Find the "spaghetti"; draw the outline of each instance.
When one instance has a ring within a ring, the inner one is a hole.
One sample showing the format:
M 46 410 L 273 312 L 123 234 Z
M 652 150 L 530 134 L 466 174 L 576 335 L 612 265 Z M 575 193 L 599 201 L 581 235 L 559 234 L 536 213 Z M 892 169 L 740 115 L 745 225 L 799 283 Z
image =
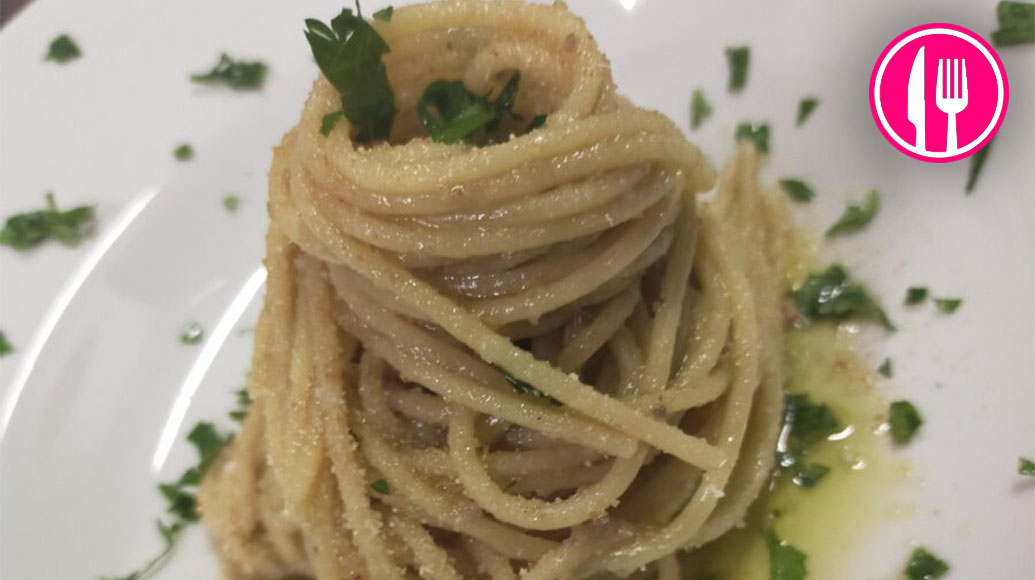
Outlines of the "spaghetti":
M 701 154 L 666 117 L 634 106 L 616 94 L 608 64 L 582 22 L 563 7 L 510 2 L 450 1 L 404 7 L 376 27 L 392 50 L 384 58 L 399 113 L 388 142 L 362 148 L 351 142 L 347 122 L 321 136 L 321 118 L 337 108 L 338 93 L 323 77 L 316 81 L 299 121 L 276 150 L 270 172 L 267 293 L 257 332 L 249 390 L 255 402 L 242 430 L 207 474 L 198 500 L 227 578 L 271 579 L 298 574 L 324 579 L 563 579 L 605 575 L 655 574 L 666 580 L 680 577 L 676 551 L 705 544 L 739 523 L 771 473 L 781 402 L 783 259 L 789 238 L 780 205 L 757 190 L 758 157 L 748 145 L 740 148 L 719 179 L 715 198 L 699 204 L 696 194 L 715 188 L 716 176 Z M 546 127 L 485 147 L 440 144 L 424 138 L 415 110 L 422 88 L 435 79 L 461 79 L 473 93 L 485 94 L 503 73 L 517 69 L 525 80 L 514 110 L 524 118 L 547 114 Z

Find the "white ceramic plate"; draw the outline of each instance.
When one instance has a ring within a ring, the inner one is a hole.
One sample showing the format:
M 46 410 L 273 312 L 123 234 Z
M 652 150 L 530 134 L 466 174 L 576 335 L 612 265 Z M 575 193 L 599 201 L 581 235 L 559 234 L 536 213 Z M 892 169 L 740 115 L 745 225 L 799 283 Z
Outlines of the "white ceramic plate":
M 0 247 L 0 326 L 18 349 L 0 361 L 0 577 L 7 579 L 89 578 L 130 571 L 160 547 L 151 524 L 163 507 L 154 483 L 174 478 L 193 458 L 182 437 L 197 420 L 224 417 L 247 370 L 250 336 L 265 275 L 260 268 L 265 221 L 265 179 L 271 148 L 296 120 L 316 71 L 302 33 L 304 17 L 331 18 L 343 1 L 183 0 L 176 2 L 36 0 L 0 33 L 0 216 L 35 208 L 52 189 L 61 204 L 96 203 L 101 226 L 97 235 L 77 250 L 49 244 L 25 255 Z M 862 2 L 684 2 L 653 0 L 573 1 L 612 61 L 620 90 L 642 105 L 662 110 L 686 128 L 690 90 L 702 87 L 715 102 L 715 116 L 691 137 L 718 162 L 732 150 L 732 128 L 743 119 L 767 120 L 774 127 L 768 177 L 802 176 L 818 188 L 817 202 L 800 209 L 806 222 L 824 224 L 873 186 L 884 194 L 881 214 L 865 232 L 830 244 L 826 252 L 844 261 L 883 298 L 901 331 L 868 337 L 863 353 L 875 362 L 893 355 L 898 374 L 881 387 L 889 398 L 909 397 L 924 409 L 927 422 L 918 440 L 903 451 L 921 484 L 909 501 L 910 513 L 856 548 L 844 567 L 844 580 L 894 578 L 911 544 L 922 543 L 952 561 L 952 577 L 963 580 L 1033 578 L 1035 486 L 1016 475 L 1017 457 L 1035 454 L 1033 399 L 1035 336 L 1035 118 L 1035 53 L 1030 46 L 1001 50 L 1012 88 L 1010 108 L 975 194 L 962 194 L 968 162 L 934 165 L 908 159 L 885 142 L 870 119 L 866 92 L 871 65 L 889 39 L 917 24 L 941 20 L 987 33 L 994 28 L 994 1 Z M 272 74 L 261 93 L 241 93 L 189 84 L 185 75 L 211 66 L 221 50 L 269 62 Z M 161 578 L 214 578 L 218 575 L 200 529 L 193 529 Z M 966 302 L 951 318 L 900 306 L 906 288 L 917 283 Z M 724 46 L 747 42 L 753 47 L 749 86 L 741 96 L 727 97 Z M 50 39 L 66 30 L 82 45 L 84 57 L 63 67 L 40 61 Z M 820 109 L 803 129 L 792 125 L 798 99 L 808 93 L 821 97 Z M 198 320 L 208 333 L 203 345 L 183 346 L 177 336 L 188 320 Z M 195 161 L 176 162 L 170 151 L 184 140 L 195 145 Z M 225 212 L 219 200 L 230 191 L 243 199 L 236 213 Z

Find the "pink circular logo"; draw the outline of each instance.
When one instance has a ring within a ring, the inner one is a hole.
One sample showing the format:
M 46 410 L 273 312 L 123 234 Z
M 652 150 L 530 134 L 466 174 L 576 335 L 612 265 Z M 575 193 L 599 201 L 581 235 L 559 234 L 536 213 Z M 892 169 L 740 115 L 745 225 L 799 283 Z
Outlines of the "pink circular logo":
M 909 30 L 892 41 L 884 50 L 873 69 L 869 92 L 871 111 L 879 129 L 886 139 L 900 151 L 913 158 L 936 163 L 956 161 L 975 153 L 996 134 L 1004 118 L 1009 98 L 1009 89 L 1005 70 L 995 51 L 984 39 L 965 28 L 949 24 L 927 24 Z

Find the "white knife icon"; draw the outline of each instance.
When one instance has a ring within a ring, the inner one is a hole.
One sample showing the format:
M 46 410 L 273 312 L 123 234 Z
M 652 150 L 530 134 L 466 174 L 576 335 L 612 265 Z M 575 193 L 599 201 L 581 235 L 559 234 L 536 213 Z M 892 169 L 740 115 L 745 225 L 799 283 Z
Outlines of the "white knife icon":
M 925 120 L 925 103 L 924 88 L 925 84 L 924 63 L 925 47 L 921 47 L 914 60 L 908 81 L 907 92 L 907 120 L 914 125 L 916 132 L 916 149 L 921 153 L 926 151 L 925 132 L 926 125 Z

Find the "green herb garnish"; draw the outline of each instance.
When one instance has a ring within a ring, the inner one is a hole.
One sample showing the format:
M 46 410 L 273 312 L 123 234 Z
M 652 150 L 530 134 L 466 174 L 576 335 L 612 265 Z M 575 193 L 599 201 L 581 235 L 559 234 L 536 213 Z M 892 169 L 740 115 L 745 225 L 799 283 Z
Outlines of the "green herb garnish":
M 763 533 L 769 553 L 770 569 L 770 580 L 804 580 L 806 576 L 806 555 L 796 548 L 779 538 L 773 528 L 769 527 Z
M 13 345 L 9 341 L 4 332 L 0 330 L 0 356 L 5 356 L 11 353 L 15 350 Z
M 346 8 L 327 25 L 316 19 L 306 19 L 306 37 L 318 66 L 327 80 L 336 88 L 341 98 L 341 112 L 349 121 L 354 129 L 353 140 L 360 143 L 386 139 L 390 134 L 396 110 L 393 91 L 389 83 L 381 56 L 389 52 L 389 47 L 373 27 L 359 15 L 359 7 L 357 2 L 357 14 Z
M 878 368 L 878 373 L 887 378 L 892 378 L 893 374 L 892 362 L 890 358 L 886 358 L 881 364 Z
M 962 299 L 954 298 L 935 298 L 933 301 L 940 312 L 947 314 L 952 314 L 957 310 L 962 303 Z
M 928 289 L 925 287 L 909 287 L 907 291 L 905 302 L 906 305 L 917 305 L 923 302 L 928 297 Z
M 554 406 L 563 406 L 562 402 L 551 396 L 544 393 L 533 386 L 515 377 L 505 370 L 499 369 L 502 374 L 504 379 L 509 383 L 514 390 L 522 394 L 527 394 L 544 399 Z
M 908 564 L 905 570 L 905 574 L 909 580 L 935 580 L 945 575 L 949 570 L 949 566 L 924 548 L 916 548 L 912 553 Z
M 338 111 L 333 113 L 329 113 L 323 116 L 321 120 L 321 124 L 320 133 L 325 137 L 330 134 L 344 116 L 343 111 Z
M 141 568 L 125 576 L 113 577 L 102 577 L 101 580 L 142 580 L 150 576 L 161 567 L 174 548 L 179 537 L 185 526 L 182 522 L 174 522 L 168 525 L 159 519 L 157 522 L 157 528 L 163 541 L 163 547 L 159 554 L 153 558 Z
M 186 143 L 178 146 L 174 149 L 173 154 L 177 160 L 184 161 L 193 159 L 194 153 L 193 149 L 191 145 Z
M 875 216 L 879 208 L 879 193 L 875 190 L 870 190 L 861 204 L 853 204 L 848 206 L 839 220 L 826 231 L 826 236 L 829 237 L 851 233 L 859 230 L 866 226 Z
M 486 97 L 476 95 L 467 90 L 462 81 L 437 80 L 428 85 L 417 105 L 418 117 L 434 142 L 455 143 L 461 141 L 476 144 L 487 144 L 505 141 L 509 134 L 500 135 L 503 122 L 507 119 L 521 120 L 513 111 L 519 88 L 521 76 L 520 71 L 513 71 L 494 101 Z M 537 116 L 521 133 L 527 133 L 546 121 L 544 116 Z
M 792 479 L 793 483 L 801 487 L 808 489 L 813 487 L 830 472 L 829 466 L 813 463 L 799 466 L 794 473 Z
M 889 415 L 890 432 L 893 440 L 898 444 L 905 444 L 910 442 L 914 437 L 916 432 L 923 423 L 922 417 L 914 405 L 907 401 L 897 401 L 890 404 Z
M 388 482 L 384 479 L 380 479 L 373 482 L 370 487 L 374 491 L 383 495 L 390 495 L 390 490 Z
M 196 322 L 190 322 L 183 329 L 180 336 L 181 342 L 185 344 L 196 344 L 202 341 L 204 334 L 202 327 Z
M 48 239 L 54 239 L 67 246 L 74 247 L 93 231 L 95 226 L 93 206 L 81 206 L 65 211 L 58 211 L 53 193 L 47 192 L 46 197 L 47 208 L 14 215 L 7 219 L 0 233 L 0 244 L 9 246 L 20 251 L 31 249 Z
M 233 420 L 239 422 L 243 421 L 247 416 L 251 406 L 252 400 L 246 387 L 235 391 L 237 404 L 237 408 L 229 412 L 229 417 Z
M 508 493 L 516 487 L 518 480 L 512 477 L 508 482 L 502 489 L 503 492 Z
M 220 83 L 239 90 L 258 89 L 262 87 L 267 74 L 267 65 L 260 61 L 253 61 L 235 60 L 225 53 L 222 53 L 217 64 L 206 73 L 192 74 L 189 79 L 193 82 L 203 84 L 215 84 Z
M 225 209 L 229 211 L 235 211 L 239 205 L 240 200 L 239 196 L 232 194 L 228 194 L 223 197 L 222 202 Z
M 759 153 L 766 154 L 769 152 L 769 125 L 762 123 L 755 123 L 743 122 L 737 126 L 735 134 L 735 141 L 741 141 L 746 140 L 752 142 Z
M 530 132 L 536 129 L 544 127 L 546 125 L 547 115 L 543 114 L 544 115 L 538 115 L 533 117 L 526 129 L 526 132 Z
M 750 61 L 750 47 L 746 46 L 739 47 L 730 47 L 725 50 L 726 57 L 729 67 L 729 77 L 728 90 L 732 93 L 740 93 L 746 84 Z
M 690 125 L 692 129 L 697 129 L 713 112 L 712 106 L 701 90 L 694 90 L 692 94 L 690 109 L 691 121 Z
M 1035 477 L 1035 461 L 1023 457 L 1019 458 L 1018 473 L 1019 475 L 1031 477 Z
M 779 181 L 779 185 L 792 200 L 799 202 L 810 202 L 814 197 L 814 193 L 812 189 L 801 180 L 788 178 Z
M 840 321 L 853 318 L 879 321 L 888 331 L 896 329 L 878 303 L 871 297 L 864 286 L 850 281 L 844 267 L 835 263 L 823 272 L 810 275 L 803 284 L 791 293 L 791 297 L 798 311 L 809 319 Z
M 995 139 L 993 138 L 983 147 L 972 155 L 968 172 L 968 176 L 965 188 L 966 195 L 972 193 L 992 145 Z
M 830 435 L 835 433 L 841 429 L 840 424 L 830 407 L 826 404 L 812 403 L 808 394 L 799 393 L 785 395 L 784 424 L 789 426 L 788 446 L 802 448 L 826 439 Z
M 386 22 L 390 22 L 394 13 L 394 9 L 391 5 L 385 8 L 380 10 L 373 13 L 373 18 L 376 20 Z
M 801 127 L 812 114 L 818 106 L 819 102 L 817 98 L 813 97 L 805 97 L 799 102 L 796 121 L 796 126 Z
M 992 33 L 993 44 L 997 46 L 1006 46 L 1020 44 L 1026 44 L 1035 42 L 1035 4 L 1031 3 L 1000 1 L 996 8 L 996 13 L 999 29 Z
M 61 34 L 53 40 L 51 42 L 44 60 L 51 60 L 60 63 L 64 63 L 81 56 L 81 50 L 72 38 L 66 34 Z

